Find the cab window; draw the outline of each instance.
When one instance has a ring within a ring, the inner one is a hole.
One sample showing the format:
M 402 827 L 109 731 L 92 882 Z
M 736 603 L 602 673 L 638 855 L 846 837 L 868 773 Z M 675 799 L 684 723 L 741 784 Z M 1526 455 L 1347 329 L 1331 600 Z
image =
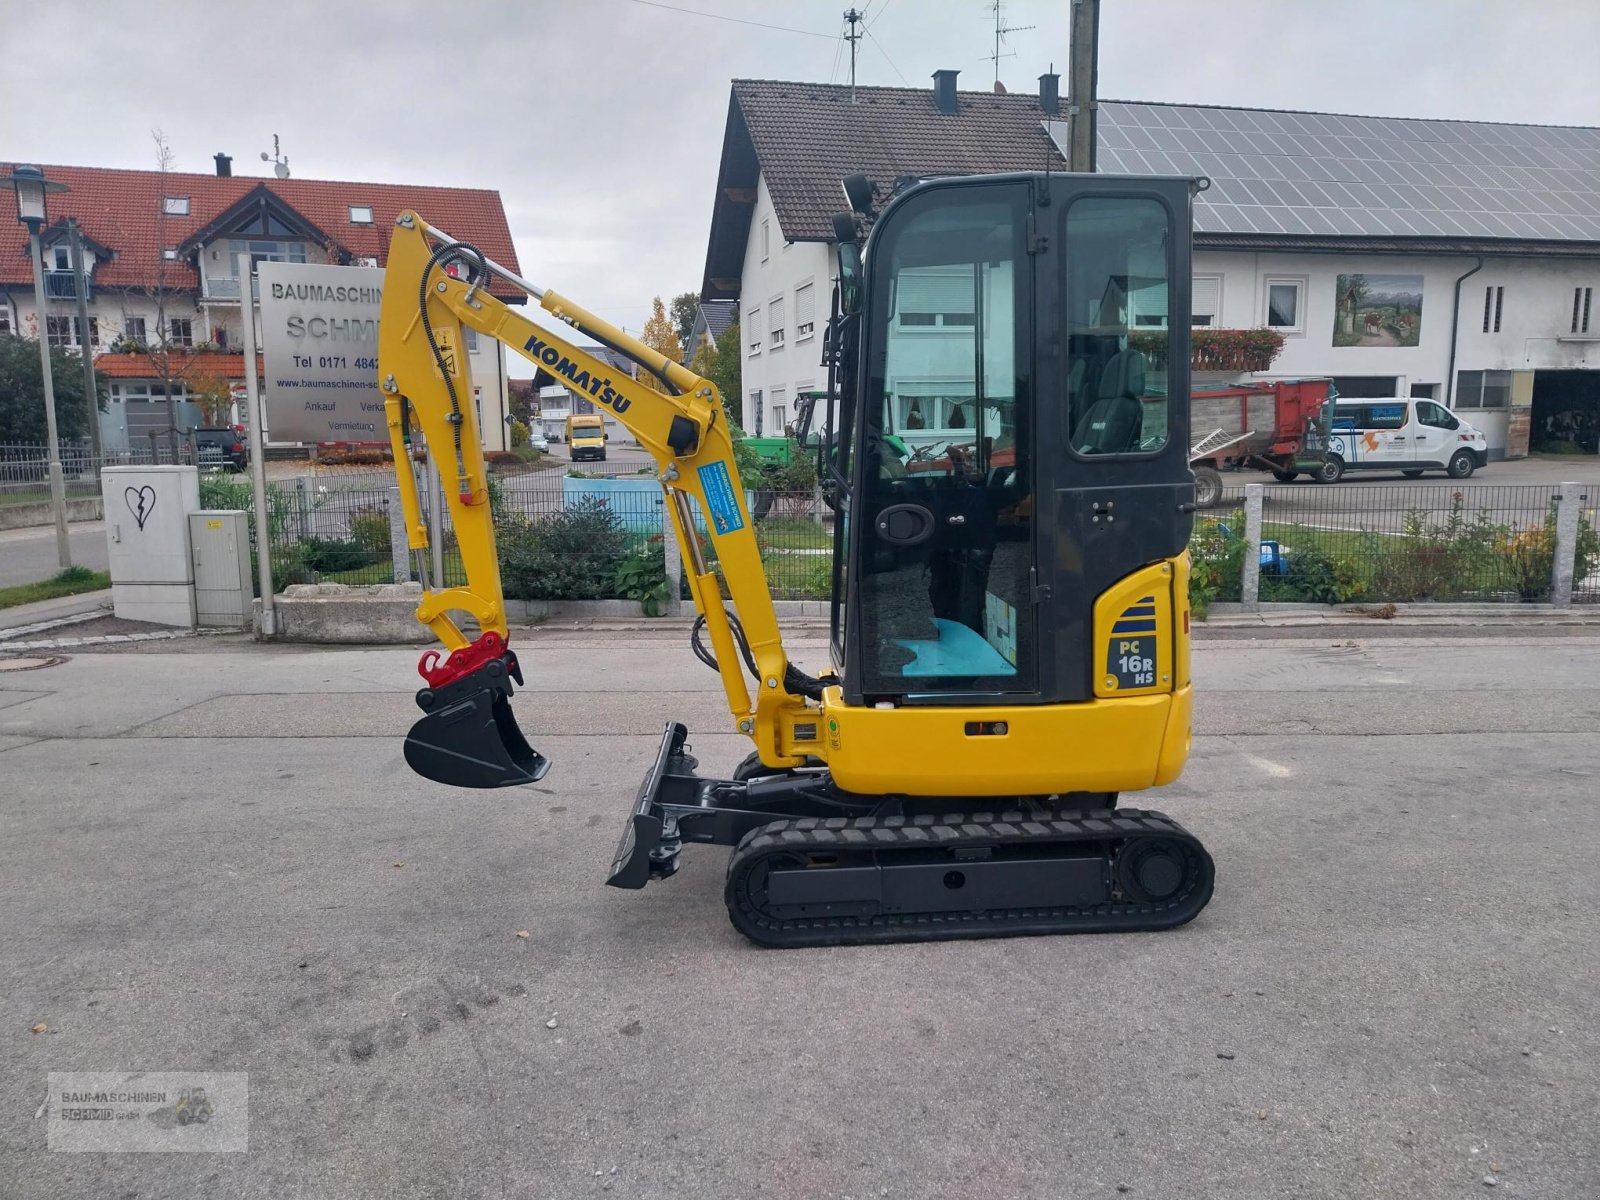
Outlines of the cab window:
M 1417 406 L 1419 424 L 1426 426 L 1447 430 L 1457 430 L 1460 425 L 1459 420 L 1442 406 L 1430 401 L 1420 401 Z
M 1067 212 L 1063 253 L 1068 344 L 1068 403 L 1065 407 L 1069 445 L 1080 455 L 1150 454 L 1162 450 L 1168 438 L 1166 343 L 1169 320 L 1168 278 L 1169 220 L 1165 207 L 1154 200 L 1128 197 L 1078 199 Z

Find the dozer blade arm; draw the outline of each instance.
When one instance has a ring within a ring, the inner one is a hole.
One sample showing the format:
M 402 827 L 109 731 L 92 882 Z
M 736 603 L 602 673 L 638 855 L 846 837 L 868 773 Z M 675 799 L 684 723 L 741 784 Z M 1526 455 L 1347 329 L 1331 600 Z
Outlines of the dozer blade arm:
M 625 426 L 655 460 L 697 610 L 703 617 L 735 727 L 751 736 L 768 766 L 798 766 L 806 760 L 793 746 L 793 726 L 808 710 L 784 651 L 721 400 L 712 383 L 554 292 L 537 287 L 407 211 L 399 217 L 390 243 L 381 311 L 378 371 L 397 466 L 408 457 L 412 427 L 420 432 L 439 469 L 467 580 L 466 586 L 441 590 L 442 580 L 426 581 L 416 616 L 441 640 L 450 657 L 431 667 L 446 683 L 430 682 L 417 696 L 425 712 L 407 743 L 407 760 L 426 777 L 466 786 L 498 786 L 537 779 L 549 765 L 520 736 L 507 703 L 517 662 L 506 646 L 504 602 L 463 328 L 494 337 L 595 403 Z M 487 290 L 494 276 L 527 293 L 557 320 L 630 358 L 659 383 L 658 391 L 520 314 Z M 420 560 L 429 538 L 410 471 L 397 471 L 410 548 Z M 721 585 L 697 536 L 694 503 L 699 506 L 738 620 L 723 608 Z M 471 643 L 450 612 L 463 611 L 477 623 L 480 639 Z M 745 650 L 759 675 L 754 698 L 742 673 Z

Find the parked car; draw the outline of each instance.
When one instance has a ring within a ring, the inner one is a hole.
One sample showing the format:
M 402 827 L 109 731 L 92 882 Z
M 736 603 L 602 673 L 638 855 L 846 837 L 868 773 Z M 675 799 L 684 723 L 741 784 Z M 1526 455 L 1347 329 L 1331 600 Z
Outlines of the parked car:
M 243 471 L 248 463 L 248 455 L 243 428 L 239 426 L 196 428 L 192 434 L 196 465 L 203 469 L 216 469 L 236 471 Z
M 1397 470 L 1410 479 L 1422 476 L 1427 470 L 1442 470 L 1455 479 L 1465 479 L 1488 463 L 1487 443 L 1483 433 L 1434 400 L 1408 397 L 1387 397 L 1335 401 L 1328 439 L 1328 462 L 1339 466 L 1313 476 L 1322 482 L 1335 482 L 1345 470 Z
M 534 449 L 542 453 L 548 453 L 550 448 L 550 441 L 540 432 L 536 430 L 530 434 L 529 446 Z

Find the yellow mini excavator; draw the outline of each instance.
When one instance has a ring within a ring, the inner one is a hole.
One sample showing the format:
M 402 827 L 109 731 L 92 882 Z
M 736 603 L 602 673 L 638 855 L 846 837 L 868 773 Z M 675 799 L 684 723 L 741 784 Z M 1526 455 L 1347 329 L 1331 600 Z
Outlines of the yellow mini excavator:
M 752 739 L 754 751 L 726 780 L 699 776 L 683 723 L 670 722 L 634 801 L 607 882 L 635 890 L 676 873 L 684 842 L 732 846 L 724 896 L 733 925 L 757 943 L 776 947 L 1030 934 L 1167 929 L 1192 920 L 1213 894 L 1213 861 L 1198 841 L 1164 814 L 1118 807 L 1118 796 L 1178 778 L 1190 747 L 1188 556 L 1195 486 L 1188 466 L 1191 180 L 1046 173 L 905 181 L 884 204 L 860 175 L 843 182 L 851 210 L 835 218 L 839 271 L 824 344 L 828 395 L 800 418 L 835 509 L 830 670 L 811 676 L 785 655 L 721 397 L 709 382 L 552 291 L 542 290 L 408 211 L 392 235 L 382 301 L 379 373 L 397 463 L 420 433 L 439 468 L 468 580 L 464 588 L 426 580 L 418 615 L 445 647 L 423 656 L 419 719 L 404 745 L 407 762 L 429 780 L 480 788 L 536 782 L 550 767 L 520 733 L 509 700 L 522 678 L 507 627 L 463 328 L 500 339 L 630 429 L 655 461 L 697 611 L 693 652 L 720 675 L 734 729 Z M 626 356 L 662 385 L 655 391 L 491 296 L 493 279 L 526 291 L 557 323 Z M 398 472 L 411 547 L 421 570 L 428 537 L 410 472 Z M 479 633 L 470 641 L 450 614 L 467 613 Z

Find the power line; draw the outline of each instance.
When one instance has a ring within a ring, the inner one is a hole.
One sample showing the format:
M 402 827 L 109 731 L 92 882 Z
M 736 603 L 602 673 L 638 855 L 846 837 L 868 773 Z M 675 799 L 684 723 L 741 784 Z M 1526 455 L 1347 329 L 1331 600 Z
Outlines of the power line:
M 893 2 L 893 0 L 884 0 L 877 15 L 873 17 L 872 21 L 867 27 L 869 31 L 876 24 L 883 14 Z
M 904 85 L 911 86 L 894 62 L 889 56 L 879 40 L 869 30 L 865 31 L 866 35 L 879 50 Z
M 832 35 L 776 25 L 714 13 L 680 7 L 664 3 L 659 0 L 631 0 L 631 2 L 672 12 L 767 29 L 832 40 Z

